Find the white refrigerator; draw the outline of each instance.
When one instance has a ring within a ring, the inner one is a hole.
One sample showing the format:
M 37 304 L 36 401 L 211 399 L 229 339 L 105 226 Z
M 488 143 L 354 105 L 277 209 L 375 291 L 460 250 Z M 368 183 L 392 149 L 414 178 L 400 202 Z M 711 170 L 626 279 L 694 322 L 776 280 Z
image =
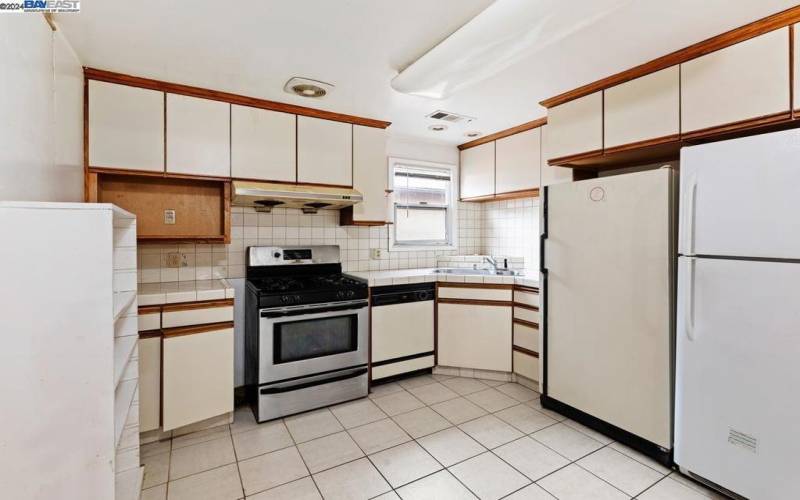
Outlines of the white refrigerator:
M 684 148 L 681 153 L 680 209 L 676 361 L 675 461 L 684 472 L 738 495 L 758 500 L 800 498 L 800 430 L 800 211 L 800 131 L 792 130 Z

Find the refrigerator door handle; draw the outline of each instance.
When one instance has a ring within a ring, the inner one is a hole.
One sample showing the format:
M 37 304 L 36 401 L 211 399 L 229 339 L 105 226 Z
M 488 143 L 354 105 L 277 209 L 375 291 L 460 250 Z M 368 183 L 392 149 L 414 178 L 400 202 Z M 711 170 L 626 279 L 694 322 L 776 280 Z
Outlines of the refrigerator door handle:
M 682 200 L 683 208 L 683 219 L 682 223 L 683 237 L 683 241 L 685 245 L 685 255 L 694 255 L 694 236 L 695 232 L 694 228 L 695 220 L 695 207 L 697 187 L 697 175 L 695 172 L 688 181 L 687 189 L 683 194 L 684 199 Z
M 686 279 L 687 279 L 684 308 L 684 326 L 687 338 L 690 342 L 695 340 L 694 323 L 695 279 L 695 270 L 696 258 L 687 258 L 687 266 L 688 266 Z

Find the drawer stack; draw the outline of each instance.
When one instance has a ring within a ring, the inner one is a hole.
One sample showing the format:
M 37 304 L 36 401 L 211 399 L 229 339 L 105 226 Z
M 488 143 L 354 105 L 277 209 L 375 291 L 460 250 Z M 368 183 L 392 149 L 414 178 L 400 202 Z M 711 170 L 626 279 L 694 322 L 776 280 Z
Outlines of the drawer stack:
M 539 325 L 540 321 L 539 298 L 539 292 L 537 288 L 515 285 L 513 293 L 513 370 L 515 374 L 535 382 L 540 380 L 540 344 Z

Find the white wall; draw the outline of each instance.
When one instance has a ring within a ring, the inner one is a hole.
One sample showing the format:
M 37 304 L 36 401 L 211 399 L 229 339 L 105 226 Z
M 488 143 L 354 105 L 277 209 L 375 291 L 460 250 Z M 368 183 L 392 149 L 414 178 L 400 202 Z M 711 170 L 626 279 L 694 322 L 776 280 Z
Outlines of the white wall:
M 390 135 L 387 142 L 387 156 L 426 161 L 452 164 L 457 166 L 459 162 L 459 152 L 456 146 L 432 142 L 424 142 L 419 140 L 402 136 Z
M 60 33 L 54 33 L 42 15 L 18 14 L 0 16 L 0 45 L 3 49 L 3 56 L 0 60 L 0 157 L 0 200 L 75 201 L 81 201 L 83 197 L 82 121 L 83 81 L 81 64 L 69 45 Z

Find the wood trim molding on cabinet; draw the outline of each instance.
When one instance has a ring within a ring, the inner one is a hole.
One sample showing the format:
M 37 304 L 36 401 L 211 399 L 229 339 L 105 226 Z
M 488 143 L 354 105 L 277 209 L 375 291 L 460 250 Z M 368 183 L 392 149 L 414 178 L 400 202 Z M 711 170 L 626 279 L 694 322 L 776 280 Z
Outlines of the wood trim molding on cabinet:
M 361 117 L 279 102 L 220 91 L 140 77 L 88 67 L 84 67 L 84 77 L 88 79 L 143 88 L 194 97 L 202 98 L 287 113 L 377 128 L 387 128 L 391 122 Z
M 540 197 L 540 188 L 532 188 L 534 189 L 529 189 L 481 196 L 474 197 L 460 198 L 460 201 L 467 202 L 483 202 L 498 201 L 534 197 Z
M 191 310 L 234 306 L 234 299 L 220 299 L 218 300 L 200 301 L 181 303 L 164 304 L 161 308 L 163 312 L 171 312 Z
M 634 149 L 638 149 L 680 141 L 681 137 L 680 134 L 671 134 L 671 135 L 629 143 L 611 147 L 609 148 L 604 148 L 603 153 L 604 155 L 613 154 Z
M 540 127 L 547 124 L 547 117 L 543 117 L 538 119 L 528 122 L 478 138 L 468 142 L 461 144 L 457 146 L 459 150 L 464 150 L 513 135 L 529 130 Z
M 515 301 L 514 303 L 514 307 L 518 307 L 518 308 L 530 310 L 535 311 L 540 311 L 539 307 L 521 303 Z
M 160 313 L 162 309 L 162 305 L 152 305 L 148 306 L 138 306 L 138 314 L 141 315 L 147 314 Z
M 548 165 L 553 166 L 568 165 L 573 162 L 595 158 L 602 156 L 604 150 L 600 149 L 589 151 L 571 155 L 554 158 L 547 160 Z
M 210 324 L 189 326 L 183 327 L 165 328 L 161 330 L 164 338 L 204 333 L 230 329 L 234 327 L 234 323 L 231 321 L 227 322 L 215 323 Z
M 302 182 L 282 181 L 269 180 L 234 177 L 229 179 L 232 181 L 238 181 L 259 182 L 273 184 L 279 184 L 284 185 L 295 186 L 299 185 L 306 186 L 329 187 L 334 188 L 347 188 L 351 189 L 354 187 L 351 185 L 331 184 Z
M 519 291 L 533 293 L 539 294 L 539 288 L 527 286 L 525 285 L 514 285 L 514 289 L 515 291 Z
M 513 318 L 512 322 L 516 324 L 518 324 L 529 327 L 538 329 L 540 324 L 533 322 L 516 318 Z M 519 306 L 515 304 L 515 307 Z
M 452 288 L 472 288 L 495 289 L 513 289 L 514 285 L 510 284 L 492 283 L 477 283 L 455 282 L 437 282 L 437 287 Z
M 512 307 L 514 303 L 510 301 L 492 300 L 466 299 L 444 298 L 438 298 L 437 301 L 440 304 L 459 304 L 464 305 L 487 306 Z
M 539 358 L 539 353 L 519 346 L 513 345 L 511 350 L 515 351 L 532 356 L 532 357 Z
M 339 226 L 383 226 L 387 224 L 387 221 L 373 220 L 354 220 L 353 213 L 353 206 L 345 207 L 339 210 Z
M 748 119 L 717 126 L 682 133 L 681 138 L 684 141 L 689 141 L 700 138 L 704 138 L 731 133 L 744 129 L 750 129 L 783 123 L 791 123 L 792 115 L 791 111 L 782 112 Z
M 155 330 L 142 331 L 138 333 L 138 337 L 140 340 L 154 338 L 159 338 L 163 336 L 163 330 L 157 329 Z
M 546 108 L 550 108 L 596 92 L 675 65 L 682 63 L 777 29 L 784 28 L 800 21 L 800 6 L 795 6 L 783 11 L 726 32 L 639 65 L 629 69 L 544 100 L 538 103 Z
M 490 195 L 487 195 L 471 197 L 460 198 L 459 202 L 460 201 L 467 202 L 475 202 L 492 201 L 496 198 L 494 194 Z

